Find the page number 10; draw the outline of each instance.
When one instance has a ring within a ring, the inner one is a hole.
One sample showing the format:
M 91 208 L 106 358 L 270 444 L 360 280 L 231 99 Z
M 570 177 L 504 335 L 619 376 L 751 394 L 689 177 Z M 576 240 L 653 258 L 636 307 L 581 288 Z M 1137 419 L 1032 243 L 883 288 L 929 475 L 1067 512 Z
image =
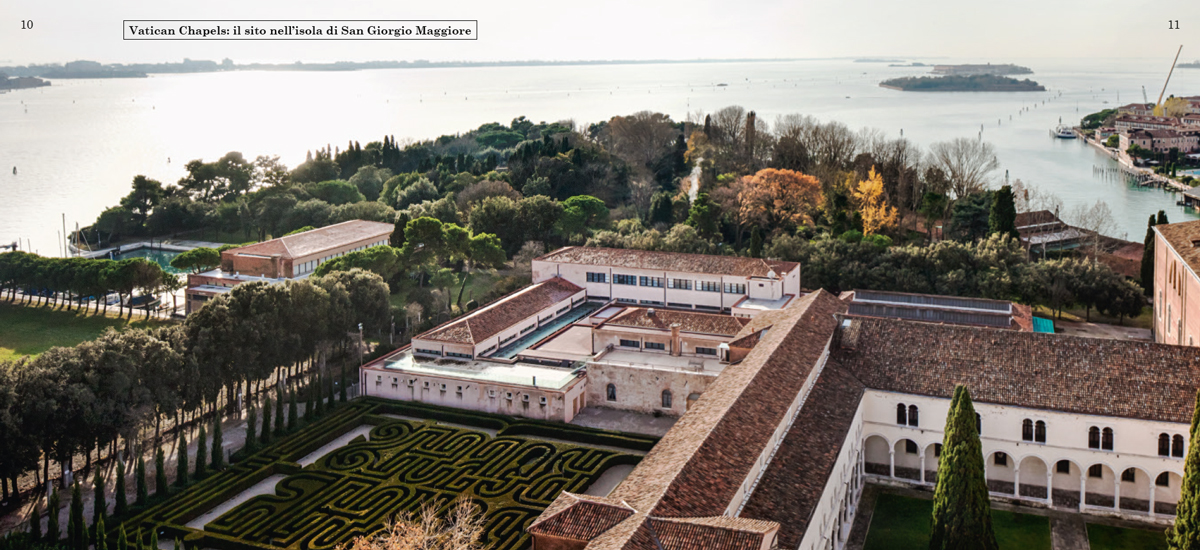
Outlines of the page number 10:
M 1179 21 L 1177 20 L 1168 20 L 1169 27 L 1168 25 L 1169 30 L 1178 30 L 1179 28 Z
M 32 20 L 21 20 L 21 26 L 22 30 L 28 30 L 32 29 L 34 25 Z

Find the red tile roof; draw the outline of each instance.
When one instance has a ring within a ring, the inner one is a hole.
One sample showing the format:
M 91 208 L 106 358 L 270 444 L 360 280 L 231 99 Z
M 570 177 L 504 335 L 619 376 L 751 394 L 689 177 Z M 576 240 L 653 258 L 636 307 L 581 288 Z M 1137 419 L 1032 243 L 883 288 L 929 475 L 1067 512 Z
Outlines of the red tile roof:
M 279 255 L 283 258 L 301 258 L 342 247 L 357 242 L 375 237 L 387 239 L 395 228 L 392 224 L 361 220 L 351 220 L 336 224 L 233 249 L 227 250 L 227 254 L 246 254 L 264 256 Z
M 579 541 L 589 541 L 634 514 L 634 510 L 620 501 L 606 498 L 564 492 L 526 529 L 530 533 L 536 535 L 542 534 Z
M 446 323 L 414 337 L 414 340 L 425 340 L 463 344 L 472 344 L 479 343 L 534 315 L 541 311 L 567 299 L 584 289 L 564 279 L 555 277 L 514 292 L 466 316 Z
M 1200 243 L 1200 220 L 1158 225 L 1154 225 L 1154 230 L 1161 235 L 1166 242 L 1174 249 L 1193 272 L 1200 273 L 1200 247 L 1195 243 Z
M 604 325 L 612 325 L 665 330 L 669 330 L 672 324 L 679 323 L 681 332 L 687 332 L 731 336 L 737 334 L 748 319 L 716 314 L 654 308 L 630 307 L 609 319 Z
M 571 264 L 620 267 L 675 272 L 750 277 L 767 277 L 772 270 L 780 277 L 798 267 L 799 263 L 730 256 L 721 256 L 683 253 L 589 247 L 564 247 L 536 259 L 542 261 Z

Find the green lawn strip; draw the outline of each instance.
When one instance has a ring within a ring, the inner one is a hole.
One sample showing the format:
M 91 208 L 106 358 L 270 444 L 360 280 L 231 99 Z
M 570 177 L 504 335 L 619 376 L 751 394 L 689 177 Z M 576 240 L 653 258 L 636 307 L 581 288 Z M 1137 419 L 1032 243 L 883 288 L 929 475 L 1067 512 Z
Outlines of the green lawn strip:
M 70 347 L 98 337 L 109 327 L 121 329 L 127 326 L 146 328 L 167 323 L 154 320 L 138 320 L 139 313 L 135 312 L 133 321 L 89 313 L 84 314 L 73 311 L 57 311 L 50 308 L 6 303 L 0 303 L 0 348 L 0 361 L 16 359 L 26 355 L 36 356 L 55 346 Z M 110 313 L 115 313 L 115 308 L 110 308 Z
M 932 501 L 881 492 L 877 499 L 865 545 L 863 550 L 927 550 L 929 543 L 929 524 L 932 513 Z M 1049 523 L 1047 517 L 993 510 L 992 517 L 999 547 L 1003 550 L 1049 550 L 1051 546 Z
M 1161 549 L 1165 550 L 1167 546 L 1164 531 L 1160 530 L 1155 531 L 1149 530 L 1124 528 L 1098 524 L 1087 523 L 1087 531 L 1091 550 L 1152 550 Z

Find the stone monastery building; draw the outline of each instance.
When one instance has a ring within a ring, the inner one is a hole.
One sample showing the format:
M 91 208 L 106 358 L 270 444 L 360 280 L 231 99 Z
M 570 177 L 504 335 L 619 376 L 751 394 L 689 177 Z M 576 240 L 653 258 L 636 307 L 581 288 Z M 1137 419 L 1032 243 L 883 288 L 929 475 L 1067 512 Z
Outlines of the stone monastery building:
M 1191 348 L 1161 344 L 1082 338 L 1033 332 L 1026 312 L 992 303 L 927 299 L 884 293 L 835 296 L 825 291 L 801 292 L 799 264 L 754 259 L 569 247 L 533 260 L 534 285 L 414 338 L 411 346 L 363 367 L 360 381 L 365 394 L 568 422 L 585 406 L 676 415 L 677 422 L 631 473 L 606 496 L 564 493 L 527 528 L 537 549 L 841 549 L 846 542 L 865 482 L 933 487 L 943 431 L 954 386 L 965 383 L 974 398 L 992 499 L 1167 524 L 1172 520 L 1179 494 L 1200 360 Z

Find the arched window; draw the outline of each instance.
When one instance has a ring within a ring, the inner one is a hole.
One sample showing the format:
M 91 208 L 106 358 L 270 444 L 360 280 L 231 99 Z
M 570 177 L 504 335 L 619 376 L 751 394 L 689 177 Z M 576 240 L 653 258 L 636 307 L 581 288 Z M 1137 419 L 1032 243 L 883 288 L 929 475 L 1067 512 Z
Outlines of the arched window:
M 611 383 L 607 385 L 606 393 L 606 397 L 608 401 L 616 401 L 616 389 L 614 384 Z
M 1163 472 L 1157 477 L 1155 482 L 1157 486 L 1169 487 L 1169 473 Z
M 1062 474 L 1070 474 L 1070 462 L 1067 460 L 1059 460 L 1056 464 L 1056 472 Z
M 1171 456 L 1180 458 L 1184 456 L 1184 440 L 1182 436 L 1177 434 L 1173 436 L 1173 442 L 1171 452 Z
M 908 425 L 915 427 L 919 425 L 919 411 L 917 405 L 910 405 L 908 408 Z
M 1033 441 L 1034 434 L 1034 430 L 1033 421 L 1029 419 L 1024 419 L 1022 423 L 1022 441 Z
M 1101 447 L 1104 450 L 1113 450 L 1114 446 L 1114 436 L 1112 428 L 1103 428 L 1103 435 Z
M 1035 432 L 1034 441 L 1038 443 L 1046 443 L 1046 425 L 1044 421 L 1039 420 L 1035 424 Z
M 672 406 L 672 395 L 670 390 L 663 390 L 661 396 L 662 404 L 662 408 L 670 409 Z
M 898 425 L 907 425 L 907 407 L 902 403 L 897 405 L 897 416 L 896 421 Z
M 1101 441 L 1100 432 L 1099 428 L 1094 426 L 1088 429 L 1088 447 L 1091 449 L 1099 449 Z
M 1169 456 L 1170 452 L 1170 441 L 1171 439 L 1169 435 L 1165 433 L 1161 433 L 1158 439 L 1158 456 Z
M 1121 479 L 1122 482 L 1127 482 L 1132 483 L 1136 481 L 1135 468 L 1129 468 L 1122 472 Z

